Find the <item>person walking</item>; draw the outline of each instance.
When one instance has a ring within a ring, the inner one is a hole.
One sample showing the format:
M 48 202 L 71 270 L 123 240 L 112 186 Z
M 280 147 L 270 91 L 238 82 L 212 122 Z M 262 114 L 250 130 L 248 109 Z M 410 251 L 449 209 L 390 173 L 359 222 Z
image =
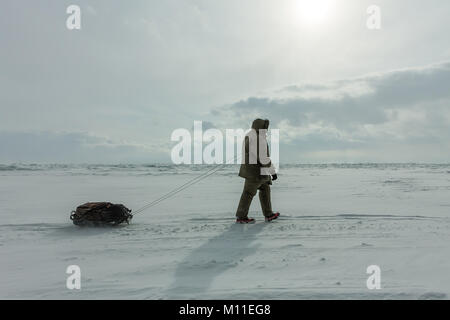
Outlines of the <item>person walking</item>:
M 271 161 L 266 136 L 269 125 L 269 120 L 257 119 L 252 122 L 252 129 L 246 135 L 244 139 L 242 151 L 242 160 L 239 173 L 239 176 L 245 179 L 244 188 L 241 196 L 236 214 L 236 222 L 243 224 L 254 223 L 255 219 L 248 217 L 248 212 L 253 198 L 259 189 L 259 198 L 263 214 L 267 223 L 280 217 L 280 213 L 272 211 L 271 196 L 271 189 L 272 181 L 278 180 L 277 174 Z

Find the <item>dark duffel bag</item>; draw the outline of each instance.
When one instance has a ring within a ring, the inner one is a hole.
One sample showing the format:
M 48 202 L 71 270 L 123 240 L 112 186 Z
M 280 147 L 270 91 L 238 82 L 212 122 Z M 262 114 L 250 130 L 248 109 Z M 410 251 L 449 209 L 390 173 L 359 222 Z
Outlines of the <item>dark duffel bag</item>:
M 121 204 L 114 204 L 107 202 L 91 202 L 83 204 L 77 207 L 75 211 L 72 211 L 70 218 L 75 225 L 82 226 L 93 226 L 114 225 L 118 225 L 124 222 L 129 223 L 132 218 L 131 210 L 127 208 Z

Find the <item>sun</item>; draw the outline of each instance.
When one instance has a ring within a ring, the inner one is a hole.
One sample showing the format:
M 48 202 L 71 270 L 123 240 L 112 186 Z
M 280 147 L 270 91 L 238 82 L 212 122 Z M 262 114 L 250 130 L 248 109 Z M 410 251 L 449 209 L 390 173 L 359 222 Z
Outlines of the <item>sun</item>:
M 326 23 L 329 19 L 335 8 L 335 0 L 294 0 L 294 18 L 296 23 L 304 24 L 308 26 L 313 26 L 320 25 Z

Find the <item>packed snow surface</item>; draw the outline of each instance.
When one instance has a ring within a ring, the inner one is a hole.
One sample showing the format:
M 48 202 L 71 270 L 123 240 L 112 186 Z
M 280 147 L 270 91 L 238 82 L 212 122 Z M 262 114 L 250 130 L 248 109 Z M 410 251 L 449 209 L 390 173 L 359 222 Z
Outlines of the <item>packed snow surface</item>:
M 235 225 L 234 216 L 244 181 L 237 176 L 237 166 L 230 166 L 171 198 L 134 217 L 131 224 L 112 228 L 78 228 L 69 221 L 70 212 L 78 205 L 90 201 L 106 201 L 121 203 L 135 210 L 209 169 L 204 166 L 134 165 L 17 165 L 0 165 L 0 299 L 309 299 L 448 299 L 450 295 L 450 165 L 398 164 L 368 164 L 290 165 L 281 167 L 278 181 L 273 183 L 272 198 L 274 209 L 281 212 L 282 218 L 272 223 L 265 223 L 256 196 L 250 213 L 258 222 L 253 225 Z M 81 269 L 81 290 L 68 290 L 66 268 L 75 264 Z M 378 265 L 381 271 L 381 290 L 369 290 L 366 284 L 368 277 L 367 266 Z

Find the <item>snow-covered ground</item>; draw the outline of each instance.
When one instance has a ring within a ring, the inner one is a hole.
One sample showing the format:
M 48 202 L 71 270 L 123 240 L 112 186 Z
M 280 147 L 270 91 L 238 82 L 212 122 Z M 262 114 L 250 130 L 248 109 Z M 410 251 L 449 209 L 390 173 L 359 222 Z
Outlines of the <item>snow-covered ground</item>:
M 144 299 L 242 299 L 450 299 L 450 165 L 307 165 L 282 167 L 279 179 L 273 184 L 273 208 L 282 212 L 282 219 L 269 224 L 264 224 L 257 197 L 252 206 L 252 216 L 258 220 L 254 225 L 234 225 L 234 214 L 244 181 L 236 176 L 236 167 L 228 168 L 141 214 L 134 217 L 132 224 L 114 228 L 80 228 L 72 225 L 68 215 L 77 205 L 89 201 L 112 201 L 136 209 L 201 173 L 207 169 L 165 166 L 4 166 L 0 167 L 0 299 L 101 299 L 105 298 Z M 81 290 L 66 289 L 66 267 L 77 264 L 81 269 Z M 366 286 L 368 265 L 378 265 L 381 269 L 381 290 L 369 290 Z

